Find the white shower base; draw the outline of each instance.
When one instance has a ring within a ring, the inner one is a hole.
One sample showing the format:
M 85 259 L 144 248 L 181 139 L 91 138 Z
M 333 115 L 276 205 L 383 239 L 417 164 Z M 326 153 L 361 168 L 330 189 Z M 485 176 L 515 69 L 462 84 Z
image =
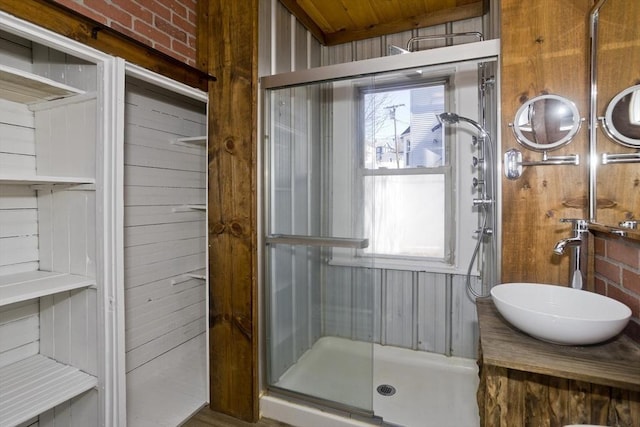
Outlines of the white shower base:
M 323 337 L 287 371 L 276 385 L 283 388 L 344 403 L 361 408 L 370 408 L 373 398 L 373 412 L 387 423 L 410 427 L 477 427 L 479 423 L 476 395 L 478 384 L 478 370 L 474 360 L 455 357 L 449 357 L 430 353 L 374 344 L 372 349 L 371 344 L 334 337 Z M 274 410 L 274 400 L 270 399 L 261 404 L 264 416 L 293 424 L 300 427 L 311 427 L 318 425 L 308 413 L 303 412 L 297 417 L 291 418 L 296 406 L 287 405 Z M 382 384 L 392 385 L 397 390 L 393 396 L 381 396 L 375 389 Z M 356 425 L 351 423 L 339 424 L 334 420 L 329 425 Z M 373 351 L 373 368 L 371 361 L 371 351 Z M 373 370 L 373 383 L 371 383 L 371 370 Z

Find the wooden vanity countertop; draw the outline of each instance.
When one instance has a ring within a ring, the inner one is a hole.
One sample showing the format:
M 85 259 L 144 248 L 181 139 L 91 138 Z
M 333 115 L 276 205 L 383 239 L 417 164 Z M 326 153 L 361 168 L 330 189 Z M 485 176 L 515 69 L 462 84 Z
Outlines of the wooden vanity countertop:
M 640 346 L 626 335 L 622 334 L 611 340 L 601 344 L 586 346 L 566 346 L 549 343 L 533 338 L 510 325 L 498 312 L 490 297 L 477 300 L 477 310 L 479 322 L 482 359 L 484 364 L 604 385 L 631 390 L 640 391 Z

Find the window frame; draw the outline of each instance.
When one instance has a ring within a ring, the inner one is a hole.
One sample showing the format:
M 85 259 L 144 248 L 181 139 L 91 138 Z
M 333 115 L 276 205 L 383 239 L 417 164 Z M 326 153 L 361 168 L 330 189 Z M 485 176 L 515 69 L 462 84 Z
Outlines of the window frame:
M 368 265 L 374 264 L 378 267 L 392 268 L 413 270 L 418 269 L 424 269 L 425 265 L 433 267 L 441 266 L 452 267 L 454 260 L 454 245 L 456 234 L 454 224 L 455 210 L 454 179 L 455 167 L 450 160 L 455 159 L 455 146 L 448 137 L 448 127 L 443 128 L 443 146 L 445 162 L 442 166 L 432 167 L 382 168 L 367 168 L 365 162 L 366 141 L 365 122 L 365 96 L 369 94 L 405 90 L 409 90 L 435 86 L 443 86 L 444 92 L 444 111 L 448 111 L 452 103 L 451 94 L 451 75 L 438 75 L 421 78 L 419 82 L 408 83 L 399 83 L 391 82 L 383 84 L 363 85 L 355 87 L 357 99 L 354 106 L 357 110 L 356 115 L 358 119 L 357 135 L 355 141 L 358 164 L 356 175 L 359 196 L 354 202 L 354 211 L 360 212 L 357 228 L 363 236 L 365 232 L 364 215 L 364 210 L 372 207 L 365 205 L 365 177 L 386 176 L 429 175 L 442 175 L 444 179 L 444 247 L 443 257 L 435 257 L 400 254 L 373 253 L 363 249 L 358 250 L 356 256 Z
M 445 146 L 449 149 L 448 158 L 451 178 L 447 190 L 450 205 L 446 216 L 450 229 L 446 244 L 448 248 L 444 258 L 413 257 L 404 255 L 392 256 L 377 254 L 373 256 L 361 250 L 333 248 L 328 262 L 333 265 L 461 274 L 466 274 L 476 240 L 474 232 L 478 226 L 477 208 L 472 205 L 474 193 L 471 183 L 474 172 L 470 166 L 475 149 L 470 142 L 476 132 L 463 126 L 444 127 Z M 332 96 L 343 100 L 351 99 L 349 106 L 333 104 L 331 127 L 328 136 L 334 143 L 329 160 L 331 164 L 332 190 L 330 198 L 330 228 L 333 235 L 344 236 L 365 237 L 361 226 L 363 205 L 358 201 L 362 192 L 364 158 L 361 154 L 363 126 L 359 92 L 367 87 L 378 89 L 389 85 L 394 80 L 377 76 L 375 80 L 349 79 L 336 84 L 332 88 Z M 470 62 L 440 67 L 428 67 L 421 77 L 422 83 L 448 80 L 449 86 L 445 94 L 445 110 L 455 111 L 464 116 L 475 117 L 479 114 L 477 83 L 477 62 Z M 471 274 L 478 275 L 478 263 L 471 267 Z M 355 166 L 355 170 L 349 172 L 348 168 Z M 351 221 L 344 222 L 345 217 L 350 217 Z M 434 170 L 424 172 L 439 173 Z M 352 129 L 345 133 L 343 129 Z

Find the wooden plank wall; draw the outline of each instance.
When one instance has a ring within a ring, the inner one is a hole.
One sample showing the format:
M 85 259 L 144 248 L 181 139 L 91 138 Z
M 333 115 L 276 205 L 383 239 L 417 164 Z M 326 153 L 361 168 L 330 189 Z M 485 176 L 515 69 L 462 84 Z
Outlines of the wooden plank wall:
M 126 368 L 128 372 L 206 331 L 206 307 L 204 281 L 184 276 L 191 271 L 203 275 L 206 264 L 206 225 L 204 211 L 184 209 L 184 205 L 205 205 L 206 161 L 203 147 L 173 144 L 178 137 L 203 136 L 206 130 L 206 117 L 204 104 L 173 98 L 158 89 L 129 77 L 126 83 L 125 108 L 125 190 L 124 236 L 125 242 L 124 260 L 125 268 L 125 328 Z
M 541 154 L 526 150 L 517 144 L 508 125 L 513 122 L 516 111 L 524 101 L 540 94 L 551 93 L 564 96 L 575 102 L 583 118 L 589 115 L 589 44 L 588 15 L 593 2 L 589 0 L 578 0 L 522 2 L 518 0 L 502 0 L 501 5 L 501 21 L 502 69 L 501 73 L 502 151 L 512 148 L 522 149 L 525 159 L 541 159 Z M 588 169 L 585 165 L 588 152 L 588 128 L 585 124 L 572 143 L 550 154 L 558 155 L 580 154 L 581 166 L 549 166 L 527 167 L 520 179 L 513 181 L 502 179 L 502 282 L 524 281 L 568 284 L 568 256 L 559 257 L 551 254 L 557 240 L 570 236 L 570 225 L 559 223 L 560 218 L 587 218 Z

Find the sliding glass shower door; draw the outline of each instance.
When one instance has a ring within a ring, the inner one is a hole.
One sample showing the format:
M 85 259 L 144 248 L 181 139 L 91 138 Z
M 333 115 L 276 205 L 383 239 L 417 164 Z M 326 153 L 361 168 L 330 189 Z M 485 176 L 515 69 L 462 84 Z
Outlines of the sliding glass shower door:
M 353 188 L 357 168 L 349 167 L 349 173 L 336 179 L 335 169 L 340 162 L 350 162 L 353 158 L 352 152 L 336 155 L 346 149 L 349 129 L 344 129 L 337 135 L 332 122 L 334 89 L 332 84 L 320 83 L 266 91 L 268 116 L 265 128 L 266 210 L 265 282 L 267 321 L 267 374 L 269 387 L 282 393 L 300 396 L 354 412 L 372 413 L 372 392 L 374 285 L 372 274 L 366 270 L 373 262 L 360 255 L 369 242 L 355 219 L 355 209 L 348 193 L 336 198 L 336 188 Z

